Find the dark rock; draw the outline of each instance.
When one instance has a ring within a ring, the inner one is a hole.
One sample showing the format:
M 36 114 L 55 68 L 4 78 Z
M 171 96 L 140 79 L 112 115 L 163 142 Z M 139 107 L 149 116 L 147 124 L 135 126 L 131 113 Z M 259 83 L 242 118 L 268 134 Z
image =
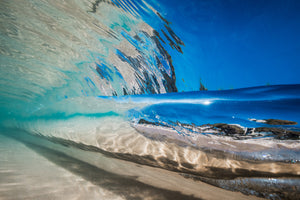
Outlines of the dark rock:
M 268 124 L 273 125 L 295 125 L 298 123 L 296 122 L 287 120 L 273 119 L 268 119 L 264 120 L 267 121 L 264 123 Z
M 200 86 L 199 90 L 202 91 L 207 91 L 208 90 L 200 81 Z
M 216 123 L 218 124 L 213 124 L 212 126 L 220 129 L 227 135 L 233 135 L 237 134 L 240 135 L 244 135 L 244 130 L 240 127 L 235 125 L 231 125 L 223 123 Z
M 157 123 L 148 121 L 144 119 L 140 119 L 138 123 L 139 124 L 144 124 L 157 125 Z
M 280 128 L 270 127 L 257 127 L 259 128 L 255 128 L 255 132 L 268 132 L 273 134 L 276 135 L 275 139 L 299 139 L 300 135 L 300 132 L 291 130 L 284 129 Z

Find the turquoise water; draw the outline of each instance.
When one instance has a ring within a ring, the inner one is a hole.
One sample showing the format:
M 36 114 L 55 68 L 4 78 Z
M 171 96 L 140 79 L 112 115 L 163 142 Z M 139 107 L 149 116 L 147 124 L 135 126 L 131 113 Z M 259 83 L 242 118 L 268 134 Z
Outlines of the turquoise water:
M 181 39 L 185 32 L 179 32 L 176 23 L 169 22 L 162 6 L 156 1 L 50 1 L 37 1 L 31 0 L 21 4 L 16 1 L 0 1 L 1 18 L 0 37 L 1 41 L 0 130 L 1 135 L 0 198 L 7 199 L 194 199 L 251 199 L 259 197 L 273 199 L 299 199 L 300 124 L 300 84 L 268 85 L 226 90 L 208 90 L 198 81 L 196 90 L 193 74 L 182 75 L 183 67 L 178 67 L 185 59 L 185 49 L 190 50 Z

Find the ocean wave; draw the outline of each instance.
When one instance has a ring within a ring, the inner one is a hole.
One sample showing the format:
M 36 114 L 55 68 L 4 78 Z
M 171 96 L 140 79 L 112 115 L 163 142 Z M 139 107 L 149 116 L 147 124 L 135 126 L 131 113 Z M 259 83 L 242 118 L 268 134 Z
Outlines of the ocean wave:
M 39 1 L 31 0 L 22 2 L 2 0 L 0 4 L 1 23 L 0 28 L 0 50 L 1 68 L 0 127 L 1 137 L 14 139 L 29 148 L 31 157 L 35 152 L 61 167 L 103 188 L 110 188 L 107 194 L 119 198 L 109 193 L 120 194 L 122 198 L 176 199 L 219 198 L 224 193 L 225 197 L 248 198 L 244 195 L 222 190 L 221 188 L 272 199 L 281 198 L 298 199 L 300 191 L 299 185 L 300 179 L 300 125 L 300 85 L 272 85 L 230 90 L 208 91 L 200 82 L 200 91 L 178 92 L 173 55 L 181 56 L 185 51 L 185 44 L 173 29 L 172 23 L 148 2 L 141 0 L 99 0 L 67 1 L 49 0 Z M 93 169 L 93 175 L 99 173 L 107 178 L 96 182 L 90 175 L 86 175 L 84 169 Z M 4 162 L 12 147 L 6 145 L 2 157 Z M 116 189 L 104 184 L 113 176 Z M 185 183 L 185 187 L 169 184 L 172 180 Z M 202 192 L 206 189 L 219 192 L 214 195 Z M 133 185 L 128 192 L 125 186 L 129 181 Z M 134 194 L 135 186 L 144 193 Z M 15 170 L 16 169 L 3 169 L 4 173 Z M 12 142 L 22 149 L 20 144 Z M 161 192 L 162 196 L 154 193 Z
M 300 155 L 298 118 L 297 117 L 299 105 L 297 91 L 300 87 L 292 86 L 271 86 L 269 87 L 207 93 L 206 91 L 195 93 L 184 93 L 148 96 L 112 97 L 105 97 L 91 98 L 90 103 L 82 104 L 81 100 L 63 104 L 57 107 L 58 110 L 65 111 L 62 116 L 41 115 L 47 113 L 47 109 L 35 113 L 37 116 L 21 120 L 7 121 L 2 125 L 12 129 L 17 128 L 44 140 L 70 148 L 76 148 L 84 151 L 100 153 L 108 157 L 186 174 L 185 177 L 199 180 L 228 189 L 240 191 L 244 193 L 267 197 L 274 195 L 284 199 L 300 191 L 295 186 L 299 181 L 299 165 Z M 279 193 L 287 185 L 296 189 L 290 193 Z M 268 179 L 270 184 L 267 193 L 263 188 Z M 251 91 L 255 91 L 256 97 L 247 96 Z M 282 187 L 270 183 L 275 179 Z M 266 96 L 259 97 L 258 89 Z M 287 87 L 287 90 L 277 90 L 277 88 Z M 255 117 L 248 110 L 255 110 Z M 235 113 L 234 119 L 228 111 Z M 270 92 L 267 96 L 265 91 L 278 91 Z M 220 109 L 226 104 L 227 109 Z M 210 99 L 210 104 L 204 103 Z M 288 100 L 289 104 L 282 104 Z M 285 109 L 279 109 L 283 105 Z M 261 126 L 265 128 L 260 131 Z M 241 98 L 237 99 L 240 93 Z M 260 118 L 252 119 L 259 116 Z

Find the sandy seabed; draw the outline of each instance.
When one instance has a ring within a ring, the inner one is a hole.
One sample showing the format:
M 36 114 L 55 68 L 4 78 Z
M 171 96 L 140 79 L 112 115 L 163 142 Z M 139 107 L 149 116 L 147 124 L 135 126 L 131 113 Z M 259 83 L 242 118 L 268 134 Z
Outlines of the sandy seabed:
M 148 166 L 144 166 L 121 160 L 106 157 L 97 153 L 81 151 L 83 150 L 67 147 L 59 147 L 54 144 L 53 149 L 41 147 L 32 143 L 20 142 L 2 135 L 0 135 L 0 199 L 107 199 L 258 199 L 257 197 L 244 195 L 238 192 L 233 192 L 218 188 L 199 181 L 185 178 L 178 173 Z M 79 158 L 73 158 L 74 154 Z

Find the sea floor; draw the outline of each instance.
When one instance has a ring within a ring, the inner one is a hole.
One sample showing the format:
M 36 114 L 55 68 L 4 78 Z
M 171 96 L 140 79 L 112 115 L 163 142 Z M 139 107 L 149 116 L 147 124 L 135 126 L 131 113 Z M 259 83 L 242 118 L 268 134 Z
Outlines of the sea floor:
M 129 162 L 111 158 L 107 158 L 99 153 L 87 152 L 77 149 L 55 146 L 58 144 L 53 144 L 53 148 L 47 148 L 25 141 L 18 141 L 0 134 L 0 199 L 71 199 L 260 199 L 254 196 L 248 196 L 238 192 L 234 192 L 215 187 L 200 181 L 185 178 L 178 173 L 152 167 L 139 165 Z M 72 155 L 78 155 L 78 158 L 73 157 Z

